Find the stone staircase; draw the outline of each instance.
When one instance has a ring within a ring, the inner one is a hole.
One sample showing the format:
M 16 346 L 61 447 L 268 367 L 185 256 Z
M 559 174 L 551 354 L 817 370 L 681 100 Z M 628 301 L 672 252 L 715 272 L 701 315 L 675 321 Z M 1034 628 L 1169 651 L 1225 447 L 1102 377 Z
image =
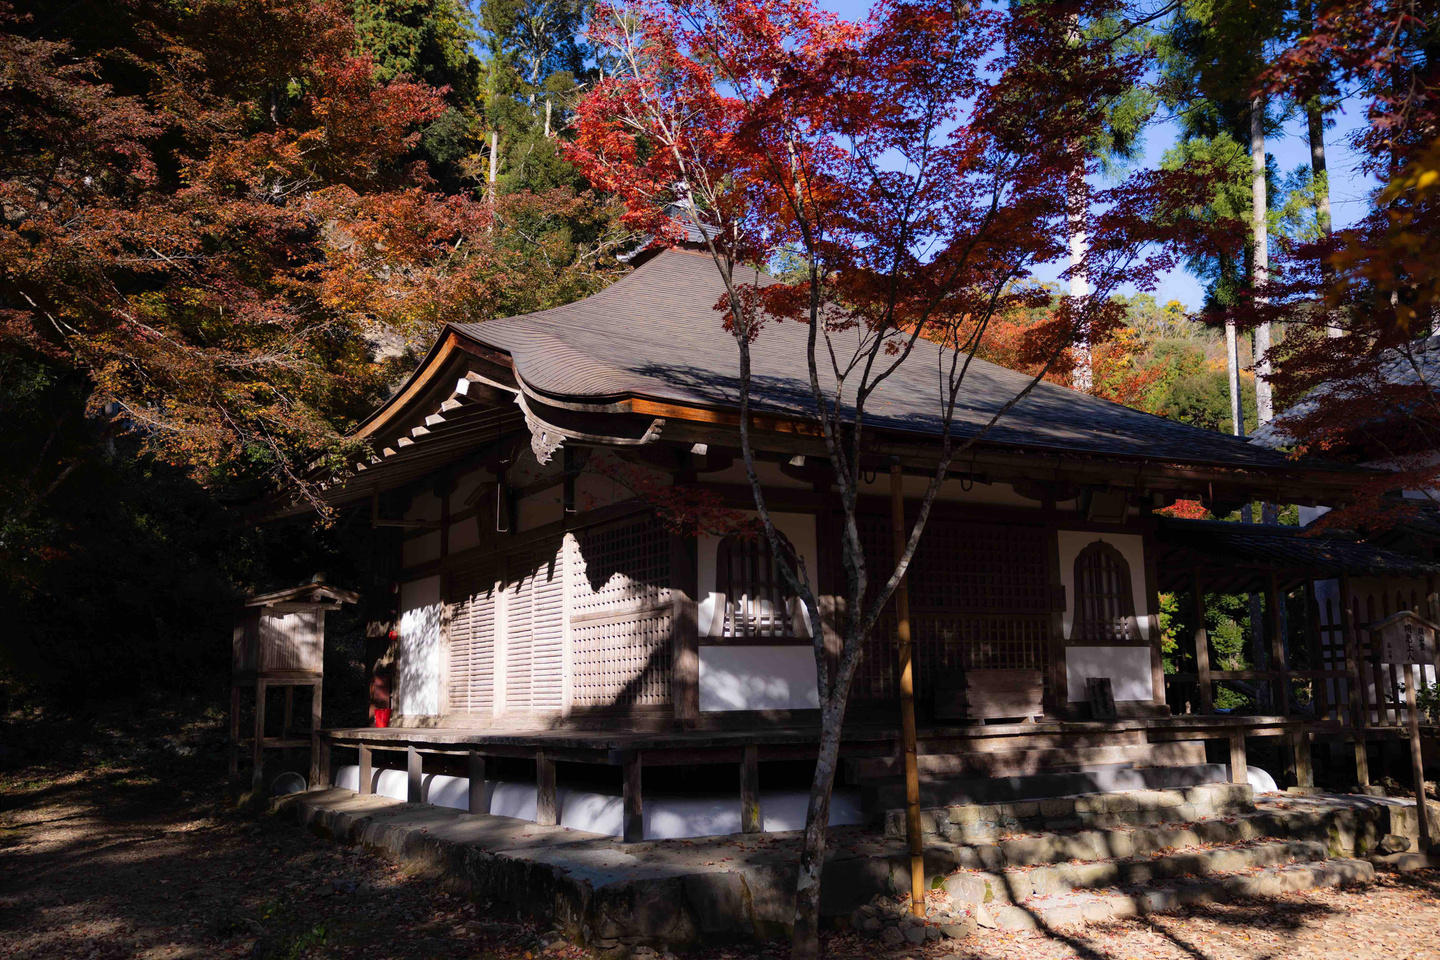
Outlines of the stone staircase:
M 1081 795 L 991 804 L 959 804 L 923 810 L 927 876 L 948 913 L 971 916 L 982 928 L 1031 929 L 1170 911 L 1190 905 L 1278 895 L 1318 888 L 1369 883 L 1384 851 L 1419 837 L 1413 803 L 1347 795 L 1270 795 L 1257 800 L 1247 785 L 1206 784 L 1188 788 Z M 883 816 L 886 837 L 904 837 L 904 811 L 891 809 Z M 896 863 L 891 880 L 894 890 L 904 891 L 909 868 Z

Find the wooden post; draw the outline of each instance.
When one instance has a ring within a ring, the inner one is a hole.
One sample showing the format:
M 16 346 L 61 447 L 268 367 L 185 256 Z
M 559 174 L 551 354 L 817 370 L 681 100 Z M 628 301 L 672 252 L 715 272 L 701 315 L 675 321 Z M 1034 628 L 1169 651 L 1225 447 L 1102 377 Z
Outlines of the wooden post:
M 1231 782 L 1237 784 L 1248 784 L 1248 767 L 1245 748 L 1245 734 L 1243 730 L 1237 729 L 1231 732 L 1229 738 L 1231 777 Z
M 676 719 L 684 726 L 690 726 L 699 721 L 698 601 L 696 540 L 675 534 L 671 538 L 672 640 L 673 650 L 672 697 Z
M 1296 724 L 1294 732 L 1291 738 L 1291 746 L 1294 757 L 1295 776 L 1297 785 L 1302 788 L 1314 787 L 1314 781 L 1310 739 L 1303 721 Z
M 310 785 L 311 789 L 325 789 L 331 787 L 331 775 L 332 745 L 328 740 L 317 737 L 312 748 L 312 763 Z
M 759 796 L 758 771 L 758 748 L 754 745 L 744 746 L 740 772 L 741 828 L 742 833 L 762 833 L 762 813 Z
M 485 756 L 477 751 L 471 750 L 468 755 L 468 810 L 470 814 L 489 814 L 489 805 L 486 799 L 485 782 Z
M 363 743 L 358 746 L 359 794 L 368 796 L 373 794 L 374 786 L 373 763 L 372 749 Z
M 623 843 L 637 843 L 644 840 L 642 788 L 642 759 L 640 750 L 626 755 L 624 763 L 622 839 Z
M 254 735 L 252 746 L 252 792 L 257 792 L 262 788 L 263 772 L 263 755 L 265 724 L 265 704 L 267 689 L 266 680 L 257 677 L 256 684 L 256 701 Z
M 911 865 L 911 913 L 919 918 L 925 914 L 924 896 L 923 840 L 920 817 L 913 666 L 907 581 L 909 577 L 902 577 L 895 591 L 901 710 L 906 796 L 906 829 Z M 904 509 L 902 466 L 896 460 L 891 463 L 890 476 L 894 559 L 898 563 L 904 551 L 907 539 Z
M 310 739 L 311 743 L 311 787 L 328 787 L 329 772 L 330 746 L 328 742 L 322 742 L 321 732 L 322 728 L 322 681 L 316 681 L 312 686 L 311 721 Z
M 1274 570 L 1267 572 L 1266 585 L 1266 599 L 1267 615 L 1270 637 L 1270 668 L 1276 676 L 1272 680 L 1273 701 L 1280 716 L 1288 718 L 1290 696 L 1289 689 L 1288 664 L 1285 652 L 1283 635 L 1285 620 L 1281 606 L 1283 602 Z
M 1363 688 L 1363 672 L 1360 667 L 1358 649 L 1353 621 L 1352 599 L 1348 575 L 1340 576 L 1341 627 L 1345 653 L 1356 770 L 1358 786 L 1369 785 L 1368 756 L 1366 750 L 1365 730 L 1368 719 Z
M 1192 568 L 1191 582 L 1193 598 L 1193 606 L 1196 625 L 1194 638 L 1200 706 L 1200 713 L 1208 715 L 1214 713 L 1213 689 L 1209 653 L 1209 642 L 1206 624 L 1203 586 L 1197 568 Z
M 241 686 L 237 683 L 232 683 L 231 690 L 229 725 L 229 743 L 228 774 L 231 779 L 237 777 L 238 771 L 241 695 Z
M 407 765 L 407 803 L 423 803 L 423 777 L 422 758 L 416 747 L 410 745 L 406 747 Z
M 1420 852 L 1428 852 L 1432 845 L 1432 834 L 1428 813 L 1419 728 L 1419 714 L 1417 700 L 1417 691 L 1423 664 L 1405 664 L 1405 697 L 1408 714 L 1409 737 L 1413 780 L 1415 792 Z
M 555 762 L 546 758 L 544 750 L 536 752 L 537 780 L 537 799 L 536 824 L 543 826 L 554 826 L 558 822 L 557 799 L 557 783 Z

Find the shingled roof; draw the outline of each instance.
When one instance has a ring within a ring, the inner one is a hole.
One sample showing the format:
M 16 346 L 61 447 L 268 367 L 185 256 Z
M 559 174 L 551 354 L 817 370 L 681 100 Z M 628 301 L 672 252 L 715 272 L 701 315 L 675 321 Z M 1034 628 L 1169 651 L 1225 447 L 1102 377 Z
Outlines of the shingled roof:
M 1312 529 L 1290 526 L 1161 518 L 1156 531 L 1163 561 L 1159 566 L 1163 589 L 1185 588 L 1191 566 L 1210 568 L 1209 584 L 1213 590 L 1221 588 L 1217 576 L 1236 591 L 1244 588 L 1248 581 L 1275 571 L 1284 580 L 1328 579 L 1347 574 L 1357 576 L 1412 577 L 1440 574 L 1440 564 L 1367 541 L 1353 531 Z
M 517 380 L 527 393 L 551 401 L 592 405 L 632 396 L 719 409 L 739 407 L 737 348 L 715 308 L 725 289 L 710 256 L 672 248 L 659 253 L 607 289 L 576 303 L 532 314 L 477 324 L 455 324 L 450 328 L 471 341 L 509 354 Z M 1043 382 L 986 435 L 986 442 L 1033 450 L 1246 468 L 1304 468 L 1281 454 L 1217 432 L 1188 426 L 1056 385 Z M 805 358 L 805 326 L 780 322 L 764 329 L 754 351 L 753 407 L 757 413 L 813 420 Z M 941 346 L 921 340 L 914 355 L 867 405 L 871 425 L 921 435 L 940 433 Z M 960 437 L 973 434 L 1028 383 L 1025 375 L 976 359 L 962 391 L 954 429 Z M 747 270 L 739 279 L 748 283 L 775 283 L 759 271 Z

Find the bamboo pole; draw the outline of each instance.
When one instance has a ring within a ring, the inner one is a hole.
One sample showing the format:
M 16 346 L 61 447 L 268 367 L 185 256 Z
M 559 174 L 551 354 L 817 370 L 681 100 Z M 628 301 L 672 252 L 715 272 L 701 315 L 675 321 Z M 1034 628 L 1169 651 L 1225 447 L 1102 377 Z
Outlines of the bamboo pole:
M 902 721 L 906 799 L 906 830 L 911 862 L 911 913 L 918 917 L 924 917 L 924 895 L 923 839 L 921 830 L 914 697 L 914 685 L 907 577 L 902 577 L 895 593 L 897 620 L 900 698 Z M 890 475 L 894 556 L 897 563 L 904 552 L 906 541 L 902 471 L 898 461 L 892 461 Z

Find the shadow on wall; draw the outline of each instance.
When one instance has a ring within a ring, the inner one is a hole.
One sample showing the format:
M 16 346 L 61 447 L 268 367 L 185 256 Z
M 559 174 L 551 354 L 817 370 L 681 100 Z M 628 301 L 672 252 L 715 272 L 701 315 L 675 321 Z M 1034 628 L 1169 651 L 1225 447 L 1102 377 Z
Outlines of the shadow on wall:
M 443 610 L 440 593 L 440 579 L 436 576 L 402 584 L 399 627 L 400 640 L 396 666 L 397 713 L 404 715 L 434 714 L 439 712 L 440 645 Z

